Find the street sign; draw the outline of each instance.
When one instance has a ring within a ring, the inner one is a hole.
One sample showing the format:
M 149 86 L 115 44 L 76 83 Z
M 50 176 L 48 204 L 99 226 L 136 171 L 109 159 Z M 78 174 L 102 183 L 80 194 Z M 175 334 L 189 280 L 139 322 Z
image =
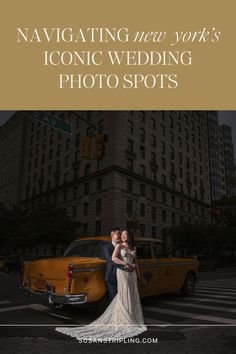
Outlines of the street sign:
M 71 123 L 53 115 L 52 114 L 45 111 L 23 111 L 22 113 L 28 117 L 35 119 L 39 121 L 64 133 L 72 135 L 72 125 Z

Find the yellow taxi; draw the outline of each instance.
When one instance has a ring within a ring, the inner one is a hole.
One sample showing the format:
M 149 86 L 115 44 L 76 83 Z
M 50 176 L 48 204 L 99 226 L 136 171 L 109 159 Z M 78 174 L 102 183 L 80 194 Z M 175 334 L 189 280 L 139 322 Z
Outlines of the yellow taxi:
M 63 257 L 44 259 L 26 262 L 23 277 L 23 288 L 35 294 L 46 295 L 50 304 L 68 304 L 75 305 L 102 300 L 107 292 L 107 288 L 104 279 L 104 275 L 106 268 L 106 261 L 104 255 L 104 249 L 112 239 L 108 236 L 86 237 L 73 241 L 66 251 Z M 140 296 L 143 297 L 169 292 L 174 292 L 179 289 L 184 296 L 191 296 L 194 294 L 195 284 L 198 278 L 198 267 L 199 263 L 194 259 L 184 258 L 175 258 L 167 255 L 165 244 L 160 240 L 142 237 L 144 238 L 136 238 L 137 256 L 138 265 L 141 277 L 141 281 L 139 286 Z

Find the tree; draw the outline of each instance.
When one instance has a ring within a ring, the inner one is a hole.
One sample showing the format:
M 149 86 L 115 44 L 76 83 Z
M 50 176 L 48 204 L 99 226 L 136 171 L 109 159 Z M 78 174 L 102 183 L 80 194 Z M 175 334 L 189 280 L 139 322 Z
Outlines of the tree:
M 31 247 L 40 246 L 49 246 L 54 256 L 58 245 L 66 245 L 75 239 L 76 229 L 79 225 L 79 223 L 73 221 L 61 211 L 53 207 L 48 205 L 44 205 L 33 211 L 31 215 L 29 216 L 26 227 L 27 229 L 27 246 Z

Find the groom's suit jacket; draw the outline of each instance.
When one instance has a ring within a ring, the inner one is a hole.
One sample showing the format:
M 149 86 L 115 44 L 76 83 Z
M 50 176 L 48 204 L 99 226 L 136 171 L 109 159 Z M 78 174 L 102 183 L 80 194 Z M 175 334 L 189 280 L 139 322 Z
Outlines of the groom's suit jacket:
M 109 243 L 107 247 L 105 249 L 105 257 L 107 262 L 107 266 L 105 274 L 105 281 L 112 284 L 116 284 L 117 282 L 116 272 L 117 268 L 124 270 L 124 266 L 122 265 L 115 264 L 112 260 L 112 255 L 114 251 L 115 246 L 111 243 Z

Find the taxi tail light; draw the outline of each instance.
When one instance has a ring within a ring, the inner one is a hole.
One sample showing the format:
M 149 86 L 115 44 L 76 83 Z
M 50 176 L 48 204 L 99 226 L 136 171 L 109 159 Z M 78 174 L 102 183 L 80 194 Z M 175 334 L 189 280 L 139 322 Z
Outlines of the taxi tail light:
M 74 264 L 70 263 L 68 266 L 67 273 L 68 282 L 68 286 L 67 288 L 69 292 L 71 291 L 72 277 L 74 269 Z

